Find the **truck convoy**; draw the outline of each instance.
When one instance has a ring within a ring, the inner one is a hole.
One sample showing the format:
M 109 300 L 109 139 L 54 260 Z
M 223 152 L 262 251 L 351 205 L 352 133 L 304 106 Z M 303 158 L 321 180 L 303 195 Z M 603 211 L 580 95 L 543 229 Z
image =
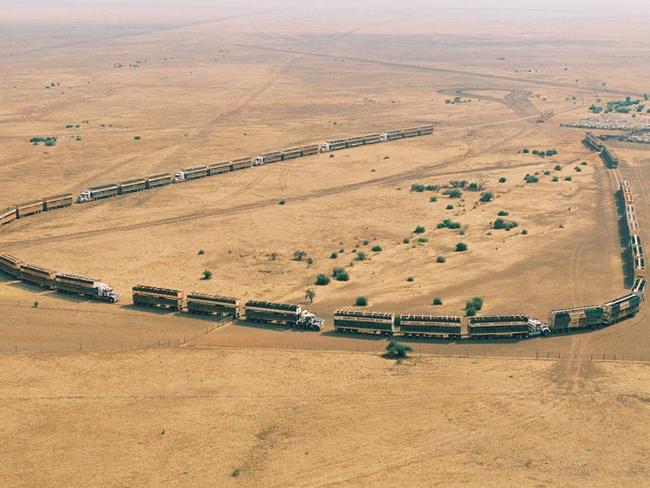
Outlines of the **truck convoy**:
M 281 325 L 296 328 L 320 331 L 324 325 L 324 320 L 307 310 L 303 310 L 300 305 L 276 303 L 256 300 L 248 300 L 245 304 L 245 315 L 247 321 L 252 322 Z

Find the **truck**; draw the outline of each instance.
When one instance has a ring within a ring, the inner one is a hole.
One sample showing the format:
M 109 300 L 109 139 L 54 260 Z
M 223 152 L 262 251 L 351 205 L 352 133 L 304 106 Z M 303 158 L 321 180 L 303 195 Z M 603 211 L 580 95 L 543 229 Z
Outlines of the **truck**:
M 324 143 L 320 146 L 320 152 L 329 152 L 344 149 L 347 147 L 347 139 L 337 139 L 335 140 L 331 140 Z
M 406 337 L 420 337 L 425 338 L 429 337 L 451 339 L 460 339 L 461 335 L 461 317 L 457 316 L 440 316 L 413 314 L 408 314 L 399 316 L 399 329 L 402 335 Z
M 11 223 L 17 219 L 17 212 L 15 206 L 11 206 L 4 209 L 0 211 L 0 225 L 5 225 Z
M 248 300 L 245 304 L 245 315 L 247 321 L 252 322 L 283 325 L 290 327 L 320 331 L 324 325 L 324 320 L 307 310 L 303 310 L 300 305 L 276 303 L 256 300 Z
M 602 305 L 554 310 L 550 312 L 548 324 L 554 333 L 561 332 L 566 332 L 578 329 L 591 328 L 589 329 L 598 328 L 604 325 L 603 315 L 604 310 Z
M 102 301 L 106 301 L 110 303 L 114 303 L 119 301 L 120 297 L 119 293 L 115 292 L 112 287 L 105 283 L 98 280 L 71 274 L 60 273 L 55 275 L 54 286 L 57 292 L 85 296 Z
M 36 285 L 52 289 L 56 272 L 37 266 L 26 263 L 22 263 L 20 266 L 20 279 L 25 282 Z
M 606 325 L 610 325 L 625 319 L 633 317 L 639 310 L 641 302 L 641 298 L 635 293 L 630 293 L 604 304 L 603 309 L 603 320 Z
M 497 315 L 493 316 L 477 316 L 469 317 L 469 339 L 525 338 L 535 335 L 548 335 L 550 332 L 550 328 L 538 320 L 532 319 L 525 315 Z
M 403 138 L 404 136 L 404 131 L 400 130 L 391 130 L 393 131 L 388 131 L 386 134 L 386 140 L 389 141 L 398 140 Z
M 599 152 L 601 151 L 603 146 L 600 141 L 593 133 L 588 131 L 585 135 L 585 137 L 583 140 L 584 145 L 594 151 Z
M 364 143 L 364 137 L 353 137 L 346 140 L 346 147 L 350 148 L 355 147 L 362 146 Z
M 44 198 L 43 205 L 44 211 L 50 211 L 55 209 L 68 207 L 73 204 L 73 196 L 69 193 L 64 194 L 52 196 Z
M 282 160 L 283 153 L 280 151 L 273 151 L 258 155 L 255 159 L 254 166 L 259 166 L 272 163 L 277 162 Z
M 417 127 L 411 127 L 413 128 L 404 129 L 403 132 L 403 137 L 406 138 L 416 137 L 420 135 L 419 132 L 419 128 Z
M 16 217 L 19 219 L 40 213 L 44 210 L 44 202 L 41 198 L 37 200 L 34 200 L 20 204 L 16 204 Z
M 246 158 L 241 158 L 233 160 L 232 163 L 232 171 L 248 168 L 253 166 L 253 159 L 250 157 L 244 157 Z
M 16 278 L 20 278 L 20 272 L 21 266 L 24 262 L 24 261 L 10 254 L 6 253 L 0 253 L 0 271 L 8 275 Z
M 433 134 L 434 129 L 434 125 L 432 124 L 428 124 L 430 125 L 426 125 L 418 127 L 419 134 L 420 136 L 429 135 Z
M 312 144 L 314 145 L 310 145 L 302 146 L 301 148 L 302 156 L 306 156 L 318 154 L 319 150 L 319 146 L 316 144 Z
M 151 189 L 162 186 L 165 186 L 173 183 L 174 178 L 171 174 L 167 173 L 159 173 L 148 176 L 146 179 L 146 188 Z
M 187 311 L 194 314 L 215 315 L 222 317 L 230 317 L 234 319 L 239 319 L 240 302 L 238 298 L 198 292 L 192 292 L 187 295 Z
M 636 279 L 645 277 L 645 259 L 643 256 L 639 256 L 634 258 L 633 266 L 634 270 L 634 278 Z
M 342 310 L 337 310 L 334 314 L 334 327 L 336 332 L 349 333 L 358 333 L 391 336 L 396 333 L 395 315 L 390 313 Z
M 119 194 L 127 194 L 140 191 L 147 189 L 147 182 L 145 178 L 136 178 L 132 179 L 119 183 Z
M 134 306 L 155 307 L 180 311 L 184 308 L 184 292 L 181 290 L 170 289 L 145 285 L 137 285 L 132 288 L 132 298 Z
M 623 180 L 621 184 L 621 191 L 623 194 L 623 199 L 625 204 L 633 204 L 633 199 L 629 182 L 627 180 Z
M 642 303 L 645 299 L 647 283 L 645 278 L 636 278 L 632 288 L 632 292 L 636 294 L 640 299 Z
M 608 167 L 613 169 L 619 167 L 619 161 L 618 157 L 612 148 L 604 144 L 602 146 L 601 157 L 605 163 Z
M 230 161 L 221 161 L 223 162 L 208 164 L 209 175 L 211 176 L 223 173 L 230 172 L 232 169 L 232 165 Z
M 110 198 L 119 195 L 119 185 L 115 183 L 108 183 L 101 185 L 92 187 L 87 190 L 81 192 L 77 200 L 78 203 L 84 203 L 106 198 Z
M 374 144 L 382 142 L 381 134 L 377 133 L 375 134 L 370 134 L 363 137 L 364 146 L 365 145 Z

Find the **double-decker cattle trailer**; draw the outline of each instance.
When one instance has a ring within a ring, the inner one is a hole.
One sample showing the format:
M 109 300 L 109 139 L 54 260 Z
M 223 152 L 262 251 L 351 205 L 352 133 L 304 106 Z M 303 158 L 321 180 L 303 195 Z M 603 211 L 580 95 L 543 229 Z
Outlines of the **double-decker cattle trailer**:
M 20 276 L 21 265 L 25 262 L 18 258 L 7 253 L 0 253 L 0 271 L 12 277 L 19 278 Z
M 629 182 L 627 180 L 623 180 L 621 184 L 621 190 L 623 194 L 624 203 L 627 204 L 634 204 L 633 199 Z
M 95 279 L 71 274 L 66 274 L 62 273 L 55 276 L 54 287 L 58 292 L 86 296 L 98 300 L 113 303 L 119 301 L 120 295 L 114 291 L 112 287 L 107 284 Z
M 44 210 L 44 201 L 41 199 L 23 203 L 21 204 L 16 204 L 16 215 L 18 219 L 24 218 L 28 216 L 34 215 L 40 213 Z
M 299 148 L 292 148 L 286 149 L 281 152 L 282 156 L 282 160 L 289 160 L 301 157 L 303 156 L 303 152 L 302 148 L 298 147 Z
M 342 310 L 337 310 L 334 315 L 334 327 L 337 332 L 352 333 L 375 334 L 392 336 L 396 331 L 395 318 L 394 314 L 390 313 L 355 311 Z
M 634 282 L 632 289 L 633 294 L 634 293 L 638 295 L 642 303 L 645 299 L 647 283 L 647 282 L 645 278 L 637 278 Z
M 370 134 L 363 137 L 363 141 L 364 145 L 374 144 L 382 142 L 382 135 L 378 133 L 374 134 Z
M 321 145 L 320 150 L 322 152 L 326 152 L 339 150 L 347 148 L 347 139 L 337 139 L 335 140 L 331 140 Z
M 232 165 L 230 161 L 225 161 L 208 165 L 209 175 L 211 176 L 228 172 L 232 171 Z
M 253 166 L 253 159 L 249 157 L 245 158 L 240 158 L 232 161 L 232 171 L 248 168 Z
M 604 324 L 603 319 L 603 306 L 591 306 L 551 311 L 549 318 L 549 326 L 553 332 L 566 332 L 577 329 L 592 328 L 596 328 L 600 327 Z
M 56 210 L 55 209 L 68 207 L 73 204 L 73 196 L 69 193 L 47 197 L 43 201 L 43 209 L 46 211 Z
M 166 173 L 159 173 L 151 175 L 146 178 L 146 188 L 149 189 L 155 188 L 157 187 L 169 185 L 173 183 L 174 179 L 173 175 Z
M 17 219 L 17 214 L 16 207 L 12 206 L 4 209 L 0 211 L 0 225 L 9 224 Z
M 25 282 L 52 289 L 56 272 L 50 270 L 26 263 L 20 265 L 20 279 Z
M 413 127 L 415 128 L 411 128 L 405 129 L 403 131 L 403 137 L 406 138 L 416 137 L 420 135 L 419 132 L 419 128 L 417 127 Z
M 590 132 L 586 132 L 583 142 L 585 145 L 594 151 L 600 152 L 602 149 L 602 145 L 600 141 L 594 134 Z
M 254 300 L 248 300 L 245 305 L 245 313 L 247 321 L 262 323 L 270 323 L 305 329 L 320 331 L 324 325 L 324 320 L 307 310 L 303 310 L 300 305 L 276 303 Z
M 634 316 L 639 310 L 641 302 L 641 298 L 635 293 L 634 292 L 606 303 L 603 306 L 604 311 L 603 316 L 603 320 L 606 325 L 610 325 L 620 321 Z
M 636 279 L 645 277 L 645 269 L 646 271 L 645 263 L 645 259 L 643 256 L 639 256 L 634 258 L 634 278 Z
M 406 337 L 428 337 L 450 339 L 460 339 L 461 335 L 461 317 L 457 316 L 441 316 L 410 314 L 402 315 L 398 318 L 400 333 Z
M 184 292 L 181 290 L 168 289 L 146 285 L 137 285 L 132 288 L 132 294 L 133 304 L 137 306 L 165 308 L 173 310 L 180 311 L 184 308 Z
M 418 127 L 418 131 L 420 136 L 429 135 L 433 134 L 434 129 L 434 125 L 424 125 L 426 126 L 422 126 Z
M 187 312 L 195 314 L 213 315 L 231 317 L 235 319 L 239 318 L 240 301 L 237 298 L 197 292 L 191 292 L 187 297 Z
M 349 148 L 361 146 L 364 144 L 364 137 L 355 137 L 347 139 L 346 143 L 346 147 Z
M 127 194 L 140 191 L 147 189 L 147 182 L 145 178 L 134 178 L 136 179 L 131 179 L 120 183 L 119 190 L 120 194 Z
M 258 166 L 272 163 L 277 162 L 282 160 L 283 153 L 280 151 L 273 151 L 258 155 L 255 159 L 254 166 Z
M 610 168 L 618 168 L 619 164 L 619 160 L 616 154 L 613 149 L 608 146 L 603 144 L 602 147 L 601 156 L 606 165 Z
M 318 154 L 319 150 L 319 146 L 317 145 L 309 145 L 301 147 L 301 151 L 303 156 L 306 156 Z
M 119 194 L 119 185 L 115 183 L 109 183 L 89 188 L 89 189 L 82 192 L 77 199 L 78 203 L 83 203 L 106 198 L 110 198 L 115 196 Z
M 200 165 L 202 166 L 197 166 L 183 169 L 182 171 L 184 174 L 186 180 L 191 180 L 206 177 L 208 176 L 208 166 L 204 165 Z
M 387 141 L 399 140 L 400 139 L 404 138 L 404 131 L 402 130 L 391 130 L 393 131 L 389 131 L 386 133 L 386 137 Z
M 525 338 L 529 336 L 530 328 L 529 318 L 524 315 L 505 315 L 501 316 L 475 316 L 469 318 L 469 339 L 508 338 Z

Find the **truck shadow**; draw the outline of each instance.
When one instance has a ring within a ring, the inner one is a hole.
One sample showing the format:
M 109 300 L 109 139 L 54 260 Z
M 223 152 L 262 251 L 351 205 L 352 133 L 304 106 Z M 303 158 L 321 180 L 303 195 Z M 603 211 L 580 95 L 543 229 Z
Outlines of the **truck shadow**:
M 243 327 L 256 329 L 267 330 L 277 332 L 307 333 L 310 334 L 318 334 L 318 331 L 312 330 L 295 328 L 291 327 L 274 324 L 260 324 L 256 323 L 248 322 L 244 320 L 234 320 L 231 322 L 235 325 Z
M 634 281 L 634 273 L 633 258 L 630 246 L 630 237 L 627 225 L 623 192 L 619 190 L 616 193 L 616 198 L 615 198 L 618 217 L 619 244 L 621 249 L 621 255 L 624 280 L 624 288 L 632 288 Z
M 163 308 L 155 307 L 147 307 L 137 306 L 133 304 L 123 304 L 119 307 L 125 310 L 152 313 L 158 315 L 174 315 L 178 313 L 175 310 Z
M 321 333 L 322 336 L 340 338 L 360 340 L 367 341 L 388 341 L 394 338 L 390 336 L 377 335 L 371 334 L 352 334 L 336 332 L 335 330 L 330 330 Z M 403 338 L 396 338 L 401 341 Z

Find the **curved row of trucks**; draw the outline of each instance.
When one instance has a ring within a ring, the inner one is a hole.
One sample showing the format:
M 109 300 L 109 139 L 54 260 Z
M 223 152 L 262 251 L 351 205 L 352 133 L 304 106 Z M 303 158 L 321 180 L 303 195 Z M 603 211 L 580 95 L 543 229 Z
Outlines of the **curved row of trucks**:
M 0 271 L 10 276 L 26 283 L 68 294 L 73 294 L 111 303 L 119 301 L 120 295 L 109 285 L 97 279 L 89 278 L 78 275 L 58 272 L 28 263 L 7 253 L 0 253 Z
M 620 162 L 618 157 L 614 150 L 609 146 L 605 144 L 596 136 L 591 132 L 587 132 L 583 141 L 585 145 L 594 151 L 599 152 L 603 160 L 607 167 L 614 169 L 618 168 Z
M 71 206 L 73 203 L 73 195 L 68 193 L 30 201 L 8 207 L 0 211 L 0 225 L 8 224 L 18 219 L 41 213 Z
M 645 277 L 645 260 L 643 247 L 640 235 L 640 231 L 637 218 L 634 202 L 629 182 L 626 180 L 622 180 L 620 191 L 624 206 L 626 224 L 629 240 L 629 246 L 632 259 L 632 264 L 635 278 Z
M 195 314 L 214 316 L 235 320 L 244 319 L 249 322 L 282 325 L 295 328 L 319 331 L 324 327 L 324 320 L 298 305 L 277 303 L 257 300 L 248 300 L 242 304 L 238 298 L 197 292 L 186 293 L 182 290 L 162 288 L 148 285 L 137 285 L 132 288 L 134 306 L 159 308 Z

